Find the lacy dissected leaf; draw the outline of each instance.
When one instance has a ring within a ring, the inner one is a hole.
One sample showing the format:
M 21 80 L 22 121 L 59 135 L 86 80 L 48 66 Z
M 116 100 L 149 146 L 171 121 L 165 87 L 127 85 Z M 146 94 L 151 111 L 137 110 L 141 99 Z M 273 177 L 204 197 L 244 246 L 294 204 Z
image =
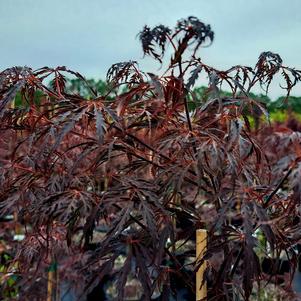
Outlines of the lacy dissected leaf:
M 96 117 L 96 131 L 98 138 L 99 143 L 102 144 L 104 140 L 104 135 L 106 128 L 104 117 L 102 112 L 99 108 L 95 107 L 94 112 L 94 113 Z
M 144 54 L 150 55 L 152 56 L 160 62 L 162 62 L 162 58 L 164 55 L 167 40 L 168 42 L 168 36 L 171 32 L 171 30 L 167 27 L 163 25 L 158 25 L 152 29 L 146 25 L 143 29 L 139 34 L 139 38 L 141 42 Z M 158 46 L 161 52 L 157 52 L 156 47 L 157 46 Z
M 144 82 L 143 75 L 138 68 L 137 62 L 135 61 L 130 61 L 128 62 L 122 62 L 114 64 L 111 66 L 107 73 L 107 79 L 109 82 L 113 82 L 115 84 L 121 83 L 125 83 L 138 84 Z
M 187 32 L 186 34 L 192 36 L 196 42 L 195 50 L 203 43 L 208 39 L 212 42 L 213 42 L 214 37 L 214 33 L 211 29 L 211 26 L 204 23 L 200 21 L 197 17 L 191 16 L 186 19 L 181 19 L 183 20 L 178 21 L 176 28 L 178 30 L 183 30 Z

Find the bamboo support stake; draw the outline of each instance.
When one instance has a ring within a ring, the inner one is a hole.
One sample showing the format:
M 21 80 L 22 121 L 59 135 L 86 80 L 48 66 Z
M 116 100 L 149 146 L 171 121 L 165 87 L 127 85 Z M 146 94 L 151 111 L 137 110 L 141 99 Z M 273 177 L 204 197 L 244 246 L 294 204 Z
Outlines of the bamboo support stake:
M 48 272 L 48 276 L 47 291 L 47 301 L 53 301 L 52 295 L 53 297 L 53 292 L 54 276 L 54 271 L 49 270 L 51 271 Z
M 196 274 L 196 299 L 197 301 L 202 300 L 206 300 L 207 294 L 207 287 L 205 282 L 202 286 L 204 275 L 206 267 L 206 263 L 204 262 L 199 268 Z M 202 229 L 196 231 L 196 258 L 198 259 L 202 258 L 207 248 L 207 231 Z
M 55 280 L 56 284 L 56 299 L 54 300 L 58 301 L 62 299 L 60 297 L 60 293 L 59 280 L 60 280 L 59 277 L 59 272 L 57 268 L 56 271 L 56 282 Z
M 58 295 L 58 276 L 57 261 L 55 260 L 53 260 L 49 267 L 48 273 L 47 286 L 47 301 L 58 301 L 57 297 Z

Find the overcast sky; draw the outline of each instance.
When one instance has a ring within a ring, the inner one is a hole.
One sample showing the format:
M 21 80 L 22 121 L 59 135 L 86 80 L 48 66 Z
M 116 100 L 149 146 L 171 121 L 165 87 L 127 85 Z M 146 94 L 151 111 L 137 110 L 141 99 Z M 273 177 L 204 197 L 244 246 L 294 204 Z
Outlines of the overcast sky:
M 211 47 L 202 49 L 199 54 L 205 62 L 219 69 L 225 69 L 238 64 L 253 66 L 262 51 L 272 51 L 280 54 L 284 60 L 284 64 L 301 69 L 301 0 L 157 0 L 0 0 L 0 69 L 18 65 L 26 65 L 34 68 L 63 65 L 80 72 L 87 77 L 104 78 L 107 70 L 113 63 L 130 60 L 137 60 L 145 71 L 154 71 L 158 69 L 158 65 L 149 60 L 143 60 L 141 47 L 136 36 L 146 23 L 151 26 L 162 24 L 172 27 L 178 19 L 192 15 L 211 25 L 215 33 L 215 40 Z M 271 96 L 275 97 L 282 93 L 278 84 L 274 84 Z M 300 85 L 293 94 L 301 95 Z

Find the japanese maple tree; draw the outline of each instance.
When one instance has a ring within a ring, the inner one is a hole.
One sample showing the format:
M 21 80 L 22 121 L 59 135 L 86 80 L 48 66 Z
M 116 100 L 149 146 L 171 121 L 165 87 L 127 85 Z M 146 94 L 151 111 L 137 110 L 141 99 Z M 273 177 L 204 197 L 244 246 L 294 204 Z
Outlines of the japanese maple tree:
M 285 127 L 271 127 L 268 122 L 268 113 L 263 103 L 251 97 L 250 93 L 259 85 L 267 91 L 275 75 L 281 75 L 288 95 L 301 78 L 301 71 L 283 65 L 280 55 L 270 52 L 262 52 L 255 67 L 237 66 L 221 71 L 205 64 L 199 56 L 200 48 L 213 42 L 214 34 L 210 27 L 193 16 L 179 21 L 173 29 L 160 25 L 153 28 L 145 26 L 139 35 L 144 53 L 166 66 L 165 52 L 168 46 L 173 53 L 165 69 L 158 75 L 141 71 L 135 61 L 114 64 L 107 73 L 108 90 L 100 96 L 81 75 L 64 67 L 33 69 L 26 67 L 12 67 L 0 73 L 0 210 L 2 217 L 14 215 L 11 225 L 20 224 L 24 235 L 23 241 L 11 245 L 7 271 L 17 275 L 18 294 L 22 300 L 38 300 L 45 297 L 47 270 L 52 263 L 56 263 L 60 281 L 71 283 L 80 296 L 88 293 L 97 285 L 109 277 L 116 290 L 116 300 L 125 300 L 127 283 L 134 279 L 141 292 L 139 298 L 143 300 L 168 300 L 172 296 L 178 296 L 177 280 L 184 282 L 186 296 L 195 295 L 195 272 L 206 259 L 206 279 L 208 286 L 208 300 L 233 300 L 235 295 L 248 301 L 256 282 L 259 289 L 263 281 L 272 281 L 273 276 L 263 275 L 260 262 L 262 254 L 278 259 L 284 251 L 291 262 L 291 275 L 296 267 L 297 256 L 293 248 L 300 240 L 300 174 L 301 134 Z M 195 259 L 195 231 L 200 228 L 208 230 L 208 247 L 204 258 Z M 89 98 L 76 93 L 69 95 L 66 85 L 66 76 L 72 76 L 83 81 L 93 96 Z M 208 76 L 206 97 L 199 99 L 192 91 L 201 74 Z M 11 106 L 18 92 L 21 96 L 22 105 Z M 231 96 L 226 97 L 220 94 L 221 86 L 231 91 Z M 263 120 L 256 131 L 251 123 L 255 118 Z

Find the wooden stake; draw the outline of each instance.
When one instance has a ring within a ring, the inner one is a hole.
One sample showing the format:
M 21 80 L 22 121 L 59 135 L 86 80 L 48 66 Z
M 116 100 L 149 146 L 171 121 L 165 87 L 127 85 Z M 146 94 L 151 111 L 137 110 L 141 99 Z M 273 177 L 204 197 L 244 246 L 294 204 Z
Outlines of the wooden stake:
M 53 260 L 50 266 L 48 271 L 47 290 L 47 301 L 58 301 L 57 297 L 58 291 L 58 277 L 57 262 L 54 260 Z
M 196 300 L 198 301 L 202 300 L 206 300 L 207 294 L 207 287 L 205 282 L 203 286 L 202 285 L 204 277 L 204 275 L 206 267 L 206 263 L 204 262 L 199 268 L 196 274 Z M 196 231 L 196 258 L 200 260 L 203 256 L 207 248 L 207 231 L 201 229 Z
M 53 301 L 53 292 L 54 276 L 54 271 L 50 270 L 49 272 L 48 270 L 48 275 L 47 292 L 47 301 Z

